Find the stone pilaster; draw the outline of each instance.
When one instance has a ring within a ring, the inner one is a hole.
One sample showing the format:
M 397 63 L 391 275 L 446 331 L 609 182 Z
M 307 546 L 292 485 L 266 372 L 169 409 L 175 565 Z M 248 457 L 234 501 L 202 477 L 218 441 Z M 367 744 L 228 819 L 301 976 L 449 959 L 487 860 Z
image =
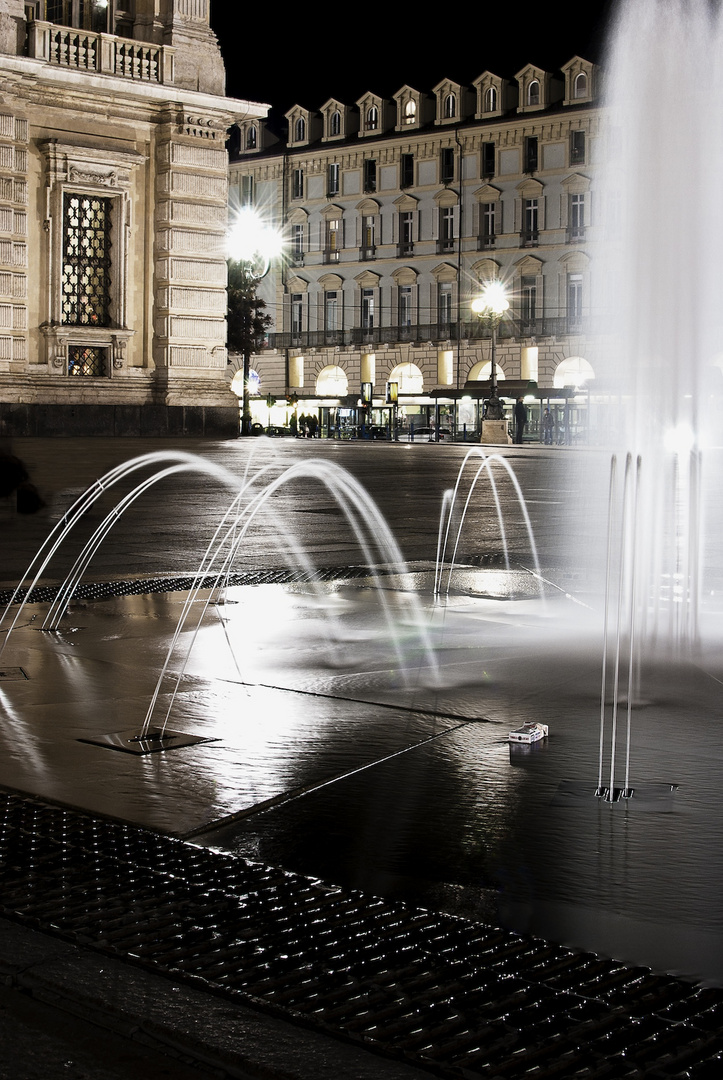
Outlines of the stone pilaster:
M 27 359 L 28 345 L 27 283 L 28 253 L 28 123 L 26 118 L 5 110 L 0 104 L 0 371 L 12 371 L 14 365 L 24 365 Z
M 227 224 L 227 159 L 224 140 L 228 117 L 192 114 L 176 107 L 169 109 L 158 135 L 156 159 L 156 195 L 155 334 L 154 357 L 157 387 L 165 393 L 168 404 L 192 382 L 206 403 L 230 403 L 226 381 L 226 269 L 225 240 Z

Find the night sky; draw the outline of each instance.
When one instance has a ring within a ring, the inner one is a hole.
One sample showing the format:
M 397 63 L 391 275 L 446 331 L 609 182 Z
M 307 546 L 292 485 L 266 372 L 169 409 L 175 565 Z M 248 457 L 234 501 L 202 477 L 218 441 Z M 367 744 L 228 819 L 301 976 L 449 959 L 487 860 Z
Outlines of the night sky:
M 496 13 L 468 3 L 454 5 L 445 21 L 436 12 L 422 21 L 419 8 L 357 10 L 342 30 L 343 17 L 318 7 L 308 16 L 292 8 L 242 5 L 225 0 L 211 0 L 211 23 L 220 40 L 227 71 L 227 91 L 230 96 L 271 104 L 277 117 L 297 103 L 316 110 L 331 96 L 351 104 L 367 90 L 390 96 L 406 83 L 420 90 L 429 90 L 445 77 L 467 85 L 486 69 L 508 77 L 530 62 L 554 71 L 576 54 L 597 62 L 601 58 L 605 26 L 615 0 L 593 0 L 572 10 L 542 4 L 534 13 L 525 5 L 503 5 Z

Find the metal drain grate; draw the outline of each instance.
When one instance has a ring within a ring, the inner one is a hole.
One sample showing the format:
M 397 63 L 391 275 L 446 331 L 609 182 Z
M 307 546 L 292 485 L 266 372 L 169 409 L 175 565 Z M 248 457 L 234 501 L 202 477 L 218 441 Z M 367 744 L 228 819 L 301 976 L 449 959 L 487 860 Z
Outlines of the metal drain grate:
M 373 571 L 367 566 L 321 567 L 311 573 L 282 568 L 240 572 L 229 575 L 225 582 L 229 586 L 241 586 L 271 584 L 300 584 L 315 581 L 331 581 L 371 577 L 372 572 L 381 575 L 398 573 L 394 568 L 375 567 Z M 176 591 L 187 591 L 197 584 L 202 588 L 214 588 L 217 583 L 217 575 L 206 575 L 198 583 L 193 575 L 180 575 L 174 577 L 130 579 L 99 583 L 85 582 L 78 584 L 73 593 L 73 599 L 97 599 L 128 595 Z M 15 600 L 19 603 L 26 599 L 30 602 L 40 603 L 52 601 L 58 595 L 59 585 L 37 586 L 30 591 L 24 588 L 18 590 Z M 0 605 L 6 605 L 14 598 L 13 590 L 0 591 Z
M 141 829 L 9 792 L 0 792 L 0 905 L 4 914 L 181 979 L 223 992 L 375 1048 L 445 1077 L 548 1078 L 719 1076 L 723 1046 L 723 990 L 702 988 L 505 931 L 349 891 Z

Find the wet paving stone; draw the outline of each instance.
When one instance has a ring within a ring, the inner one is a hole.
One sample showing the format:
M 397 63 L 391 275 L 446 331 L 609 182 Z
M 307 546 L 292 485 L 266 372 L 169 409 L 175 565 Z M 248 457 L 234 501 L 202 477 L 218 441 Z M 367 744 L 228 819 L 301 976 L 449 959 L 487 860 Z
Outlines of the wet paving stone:
M 720 1076 L 723 1050 L 723 989 L 704 988 L 494 927 L 369 896 L 131 826 L 7 791 L 0 792 L 0 908 L 4 915 L 212 991 L 224 993 L 377 1050 L 445 1077 L 570 1078 L 639 1077 L 703 1080 Z

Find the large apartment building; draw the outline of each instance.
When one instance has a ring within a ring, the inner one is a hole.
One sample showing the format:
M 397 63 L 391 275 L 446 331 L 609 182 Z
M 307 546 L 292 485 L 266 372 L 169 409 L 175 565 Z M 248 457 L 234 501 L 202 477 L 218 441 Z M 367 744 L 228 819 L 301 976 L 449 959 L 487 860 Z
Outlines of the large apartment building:
M 586 324 L 590 302 L 590 246 L 594 232 L 593 198 L 599 115 L 595 65 L 575 56 L 556 74 L 528 64 L 509 80 L 486 70 L 468 87 L 443 79 L 428 93 L 405 85 L 388 101 L 370 91 L 352 105 L 330 97 L 317 112 L 297 104 L 286 114 L 288 136 L 277 141 L 265 123 L 252 117 L 240 123 L 240 148 L 230 166 L 231 206 L 253 204 L 262 217 L 284 230 L 288 252 L 259 286 L 274 321 L 265 348 L 251 359 L 258 422 L 283 422 L 289 411 L 268 412 L 266 396 L 290 399 L 296 411 L 318 416 L 323 433 L 343 432 L 346 425 L 389 423 L 395 394 L 399 425 L 442 427 L 476 436 L 491 381 L 491 326 L 474 315 L 469 305 L 489 280 L 504 283 L 511 307 L 497 328 L 496 372 L 500 393 L 510 403 L 520 393 L 531 398 L 530 436 L 536 436 L 540 412 L 548 405 L 556 416 L 558 439 L 578 435 L 588 381 L 595 374 Z
M 227 130 L 235 123 L 259 123 L 267 107 L 225 98 L 225 73 L 217 41 L 209 25 L 209 0 L 0 0 L 0 434 L 238 434 L 238 402 L 230 388 L 226 350 L 226 249 L 228 189 Z

